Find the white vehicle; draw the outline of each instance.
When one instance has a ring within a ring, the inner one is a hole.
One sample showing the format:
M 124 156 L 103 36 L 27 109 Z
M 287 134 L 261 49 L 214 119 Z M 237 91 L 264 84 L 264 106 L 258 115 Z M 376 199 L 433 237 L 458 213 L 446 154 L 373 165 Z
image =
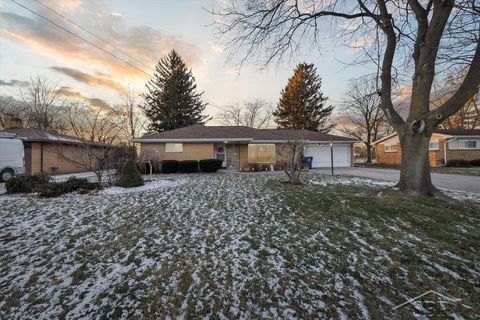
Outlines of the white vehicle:
M 25 174 L 26 170 L 24 160 L 24 148 L 22 140 L 15 138 L 15 135 L 4 133 L 0 133 L 0 182 L 3 182 L 9 179 L 15 175 Z

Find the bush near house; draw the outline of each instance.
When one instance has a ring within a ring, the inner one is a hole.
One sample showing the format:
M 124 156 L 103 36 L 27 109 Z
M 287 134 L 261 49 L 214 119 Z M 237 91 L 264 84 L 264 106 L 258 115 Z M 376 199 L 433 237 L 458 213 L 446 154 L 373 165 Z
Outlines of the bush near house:
M 123 167 L 119 177 L 118 178 L 117 185 L 121 187 L 127 188 L 140 186 L 144 184 L 143 178 L 141 176 L 139 171 L 134 162 L 135 161 L 129 160 Z
M 199 161 L 199 166 L 201 171 L 204 172 L 215 172 L 222 168 L 222 160 L 214 159 L 204 159 Z
M 450 159 L 452 160 L 448 160 L 446 164 L 447 167 L 470 167 L 471 163 L 470 161 L 462 159 Z
M 86 193 L 101 188 L 101 184 L 89 182 L 87 179 L 83 178 L 70 177 L 69 179 L 63 182 L 58 182 L 56 183 L 50 182 L 43 187 L 39 192 L 40 197 L 56 197 L 60 196 L 64 194 L 71 193 L 76 191 L 80 193 Z
M 79 179 L 73 176 L 64 182 L 52 182 L 51 177 L 44 173 L 40 173 L 32 176 L 24 176 L 14 177 L 8 180 L 6 184 L 7 193 L 27 193 L 38 192 L 40 197 L 56 197 L 68 193 L 79 191 L 82 193 L 101 188 L 101 186 L 97 183 L 92 183 L 85 179 Z
M 21 193 L 30 193 L 39 191 L 50 182 L 51 178 L 48 174 L 44 173 L 39 173 L 32 176 L 15 176 L 10 179 L 6 181 L 5 186 L 8 194 Z
M 196 160 L 185 160 L 183 161 L 178 161 L 178 165 L 177 168 L 178 172 L 183 173 L 193 173 L 198 172 L 199 164 L 200 163 Z
M 471 161 L 470 160 L 470 165 L 473 166 L 477 167 L 480 166 L 480 159 L 476 159 Z
M 161 161 L 161 172 L 167 174 L 172 173 L 176 173 L 177 171 L 178 165 L 178 161 L 174 160 L 165 160 Z

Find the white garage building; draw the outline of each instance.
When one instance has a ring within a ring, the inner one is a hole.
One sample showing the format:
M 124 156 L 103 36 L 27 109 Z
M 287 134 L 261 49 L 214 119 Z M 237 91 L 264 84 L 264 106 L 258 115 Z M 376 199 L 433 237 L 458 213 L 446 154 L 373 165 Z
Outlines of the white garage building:
M 308 145 L 305 147 L 304 154 L 305 157 L 312 157 L 312 168 L 322 168 L 331 166 L 332 152 L 333 150 L 333 163 L 334 167 L 348 167 L 353 166 L 352 159 L 352 143 L 337 143 L 333 143 L 332 150 L 329 144 L 312 145 Z

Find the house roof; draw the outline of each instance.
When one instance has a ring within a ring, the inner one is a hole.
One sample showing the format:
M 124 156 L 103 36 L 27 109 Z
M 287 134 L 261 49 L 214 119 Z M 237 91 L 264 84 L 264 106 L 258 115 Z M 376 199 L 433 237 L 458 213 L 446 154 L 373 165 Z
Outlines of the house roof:
M 436 129 L 433 134 L 437 134 L 444 135 L 450 138 L 454 137 L 471 136 L 479 136 L 480 138 L 480 129 Z M 384 137 L 374 142 L 374 144 L 377 144 L 393 137 L 398 135 L 395 133 Z
M 17 138 L 21 139 L 28 142 L 46 142 L 50 143 L 73 144 L 84 144 L 96 146 L 109 146 L 105 144 L 92 141 L 84 140 L 79 138 L 38 129 L 26 128 L 9 128 L 11 129 L 6 129 L 0 132 L 6 133 L 15 134 Z
M 183 141 L 236 141 L 253 142 L 268 141 L 272 142 L 277 141 L 300 140 L 320 142 L 338 141 L 339 142 L 356 142 L 355 139 L 307 130 L 299 129 L 258 129 L 242 126 L 214 126 L 194 125 L 192 126 L 157 133 L 146 135 L 141 138 L 134 139 L 131 141 L 143 143 L 154 142 Z

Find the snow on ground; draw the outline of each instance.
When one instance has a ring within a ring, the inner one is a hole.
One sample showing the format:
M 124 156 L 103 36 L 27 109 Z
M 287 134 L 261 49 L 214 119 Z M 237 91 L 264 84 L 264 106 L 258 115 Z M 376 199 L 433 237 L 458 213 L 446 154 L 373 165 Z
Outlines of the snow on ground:
M 89 318 L 240 318 L 294 319 L 317 318 L 407 318 L 428 313 L 421 303 L 414 310 L 407 308 L 392 313 L 392 306 L 432 288 L 468 299 L 465 304 L 480 307 L 473 297 L 479 295 L 479 250 L 472 243 L 480 218 L 467 210 L 451 222 L 448 214 L 435 213 L 442 225 L 427 229 L 432 221 L 426 216 L 407 216 L 413 208 L 425 206 L 421 203 L 399 212 L 379 200 L 357 197 L 358 188 L 364 185 L 357 179 L 309 175 L 306 185 L 295 187 L 282 185 L 282 173 L 261 174 L 205 174 L 158 176 L 145 186 L 158 186 L 116 196 L 113 188 L 87 195 L 71 194 L 49 200 L 30 197 L 4 197 L 0 209 L 0 318 L 72 319 Z M 469 317 L 469 310 L 456 310 L 453 315 Z M 448 232 L 447 237 L 433 235 L 438 230 Z M 423 224 L 414 219 L 426 219 Z M 367 207 L 376 200 L 374 208 Z
M 99 192 L 102 194 L 115 194 L 132 193 L 145 191 L 168 187 L 178 186 L 187 182 L 187 180 L 185 179 L 168 180 L 166 179 L 155 178 L 151 180 L 146 179 L 144 185 L 138 187 L 126 188 L 121 187 L 117 186 L 112 186 L 104 189 Z

